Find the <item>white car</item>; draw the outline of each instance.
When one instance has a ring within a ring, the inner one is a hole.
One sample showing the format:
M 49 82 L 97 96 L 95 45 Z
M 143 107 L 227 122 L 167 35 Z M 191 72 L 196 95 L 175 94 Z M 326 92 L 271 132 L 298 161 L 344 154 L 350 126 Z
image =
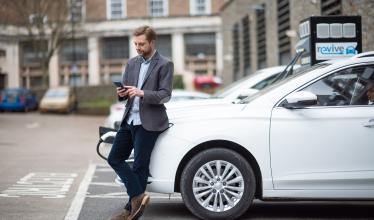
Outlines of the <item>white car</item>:
M 267 86 L 281 73 L 282 73 L 286 66 L 279 66 L 262 69 L 240 80 L 235 82 L 220 90 L 211 96 L 204 93 L 191 91 L 173 90 L 171 101 L 165 104 L 168 111 L 170 111 L 181 108 L 184 109 L 189 108 L 192 106 L 204 106 L 208 104 L 213 105 L 219 105 L 223 103 L 228 103 L 237 102 L 256 93 Z M 113 128 L 118 128 L 122 119 L 125 105 L 119 102 L 112 105 L 110 109 L 110 113 L 106 121 L 106 126 Z M 297 69 L 298 65 L 294 68 Z
M 198 100 L 178 102 L 170 103 L 166 103 L 168 110 L 172 110 L 180 108 L 184 108 L 194 106 L 204 106 L 208 104 L 213 105 L 219 105 L 225 103 L 233 103 L 241 101 L 243 99 L 253 95 L 259 91 L 263 89 L 269 85 L 274 81 L 276 77 L 282 73 L 287 66 L 277 66 L 275 67 L 265 68 L 257 71 L 229 85 L 218 91 L 214 94 L 207 100 Z M 300 67 L 297 65 L 294 68 L 295 70 Z
M 167 112 L 173 125 L 159 136 L 151 157 L 148 191 L 169 194 L 180 192 L 187 208 L 196 216 L 203 219 L 236 219 L 246 212 L 255 198 L 263 200 L 286 199 L 314 200 L 318 199 L 341 200 L 339 199 L 358 200 L 374 199 L 374 105 L 369 105 L 365 101 L 368 82 L 374 81 L 374 57 L 365 57 L 318 64 L 302 72 L 268 87 L 253 96 L 236 103 L 228 104 L 199 106 Z

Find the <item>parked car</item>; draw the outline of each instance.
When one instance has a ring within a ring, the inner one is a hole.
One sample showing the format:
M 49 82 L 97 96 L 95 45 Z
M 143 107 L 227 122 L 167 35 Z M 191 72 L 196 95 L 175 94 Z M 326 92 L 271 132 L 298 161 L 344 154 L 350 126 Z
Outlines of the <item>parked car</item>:
M 352 58 L 340 61 L 325 62 L 305 69 L 299 73 L 269 86 L 256 94 L 237 103 L 223 103 L 219 105 L 193 106 L 188 109 L 179 109 L 168 112 L 170 121 L 174 125 L 159 136 L 151 157 L 148 192 L 169 193 L 180 192 L 186 206 L 193 214 L 202 219 L 236 219 L 246 212 L 255 198 L 262 200 L 282 199 L 307 200 L 356 200 L 374 199 L 374 105 L 362 104 L 358 101 L 365 98 L 369 82 L 374 82 L 374 56 L 359 58 Z
M 30 110 L 36 110 L 38 107 L 38 102 L 35 96 L 30 90 L 23 88 L 7 88 L 9 89 L 5 89 L 1 92 L 0 99 L 0 110 L 5 111 L 24 111 L 26 112 Z
M 204 92 L 193 91 L 177 90 L 173 90 L 172 97 L 170 101 L 167 103 L 176 103 L 187 100 L 206 100 L 212 96 Z M 114 128 L 118 128 L 120 125 L 122 117 L 124 113 L 125 108 L 125 104 L 122 102 L 118 102 L 113 104 L 110 106 L 110 113 L 106 120 L 105 125 L 108 127 Z
M 72 91 L 69 87 L 58 87 L 56 88 L 52 88 L 48 89 L 41 100 L 40 105 L 40 112 L 54 112 L 69 113 L 75 108 L 76 98 Z
M 238 102 L 247 97 L 251 96 L 273 83 L 276 79 L 284 70 L 287 66 L 277 66 L 275 67 L 266 68 L 256 71 L 256 72 L 241 79 L 219 90 L 211 96 L 209 100 L 198 100 L 179 102 L 171 103 L 167 103 L 168 109 L 187 108 L 185 107 L 197 106 L 211 104 L 215 104 L 219 105 L 223 103 L 227 103 Z M 297 65 L 294 67 L 295 71 L 301 66 Z
M 181 109 L 185 109 L 189 108 L 193 106 L 204 106 L 208 104 L 213 105 L 219 105 L 223 103 L 227 103 L 238 102 L 243 99 L 256 93 L 260 90 L 271 84 L 280 73 L 282 73 L 286 66 L 276 66 L 278 67 L 265 68 L 258 71 L 219 90 L 211 96 L 205 95 L 201 100 L 200 95 L 198 99 L 194 98 L 190 98 L 186 99 L 182 95 L 183 99 L 178 98 L 181 92 L 177 90 L 173 91 L 173 96 L 171 101 L 166 104 L 168 111 L 181 108 Z M 120 125 L 121 121 L 124 111 L 124 105 L 121 103 L 117 103 L 111 106 L 110 113 L 106 121 L 105 125 L 112 128 L 116 128 Z M 173 99 L 181 100 L 178 102 L 174 102 Z M 200 94 L 197 92 L 193 92 L 193 94 Z M 298 64 L 295 69 L 299 68 Z

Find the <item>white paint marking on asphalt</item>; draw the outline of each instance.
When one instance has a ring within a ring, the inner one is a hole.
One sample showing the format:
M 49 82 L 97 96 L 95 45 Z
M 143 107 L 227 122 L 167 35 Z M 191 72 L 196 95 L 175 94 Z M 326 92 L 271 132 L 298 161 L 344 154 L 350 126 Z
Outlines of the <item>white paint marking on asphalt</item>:
M 74 198 L 72 202 L 68 212 L 66 216 L 65 215 L 65 220 L 77 220 L 79 216 L 81 210 L 86 196 L 89 185 L 95 172 L 96 166 L 95 164 L 90 164 L 82 181 Z
M 111 168 L 99 168 L 95 171 L 102 172 L 113 172 L 113 169 Z
M 30 173 L 24 177 L 23 177 L 12 186 L 6 190 L 2 191 L 0 197 L 15 197 L 15 198 L 23 196 L 42 196 L 42 198 L 64 198 L 68 192 L 73 181 L 77 174 L 73 173 L 36 173 Z
M 87 198 L 115 198 L 128 199 L 129 197 L 123 192 L 115 192 L 113 193 L 100 194 L 92 195 L 87 195 Z
M 27 124 L 26 127 L 26 128 L 31 129 L 37 128 L 40 127 L 40 123 L 36 122 L 32 122 L 34 123 Z
M 112 182 L 91 182 L 91 185 L 102 186 L 118 187 L 122 187 L 116 183 Z
M 107 194 L 89 195 L 88 194 L 87 198 L 91 198 L 108 199 L 123 199 L 127 200 L 129 198 L 127 194 L 123 193 L 105 193 Z M 157 199 L 164 200 L 182 200 L 182 197 L 178 197 L 160 196 L 150 196 L 151 200 Z

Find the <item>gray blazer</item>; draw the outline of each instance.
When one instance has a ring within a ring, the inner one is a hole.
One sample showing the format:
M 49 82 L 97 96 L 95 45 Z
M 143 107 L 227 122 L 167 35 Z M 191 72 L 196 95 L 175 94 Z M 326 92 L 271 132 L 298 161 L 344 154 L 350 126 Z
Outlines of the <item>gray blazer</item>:
M 163 131 L 167 129 L 169 125 L 169 121 L 164 104 L 170 100 L 172 91 L 173 77 L 174 65 L 171 61 L 161 55 L 157 51 L 152 58 L 150 65 L 146 74 L 141 88 L 144 92 L 144 97 L 140 99 L 140 117 L 143 128 L 149 131 Z M 142 58 L 138 56 L 129 60 L 123 74 L 123 84 L 129 86 L 133 86 L 137 87 Z M 122 123 L 126 123 L 126 117 L 129 112 L 131 106 L 134 98 L 127 100 L 125 112 L 122 118 Z M 128 99 L 128 97 L 118 98 L 121 101 Z

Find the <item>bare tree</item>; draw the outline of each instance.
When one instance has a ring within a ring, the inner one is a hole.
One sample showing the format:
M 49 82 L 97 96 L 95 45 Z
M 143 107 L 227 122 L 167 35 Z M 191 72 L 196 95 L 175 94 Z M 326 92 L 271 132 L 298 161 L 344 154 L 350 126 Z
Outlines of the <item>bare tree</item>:
M 25 36 L 25 40 L 31 43 L 35 54 L 37 55 L 36 59 L 38 60 L 42 71 L 42 79 L 43 87 L 48 87 L 48 66 L 53 55 L 65 39 L 69 37 L 70 33 L 69 2 L 66 0 L 0 0 L 0 5 L 2 5 L 2 9 L 0 11 L 6 11 L 6 15 L 2 15 L 4 24 L 14 25 L 20 29 L 26 30 L 28 36 Z

